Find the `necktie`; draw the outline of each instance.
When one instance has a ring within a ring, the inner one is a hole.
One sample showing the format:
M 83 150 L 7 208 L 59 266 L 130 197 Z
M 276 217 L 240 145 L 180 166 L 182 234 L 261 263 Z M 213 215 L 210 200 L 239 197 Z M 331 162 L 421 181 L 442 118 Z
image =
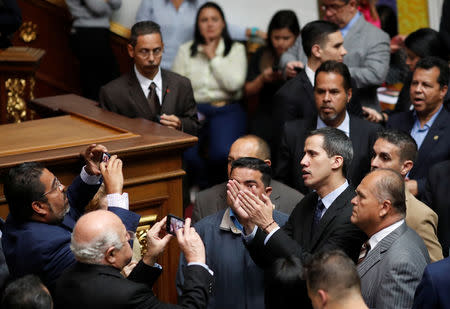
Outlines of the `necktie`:
M 152 108 L 155 114 L 155 117 L 161 114 L 160 113 L 161 108 L 158 96 L 156 93 L 156 85 L 153 81 L 149 87 L 149 91 L 150 90 L 148 97 L 148 100 L 151 110 Z
M 321 200 L 319 200 L 316 206 L 313 219 L 312 227 L 312 231 L 311 235 L 315 235 L 314 234 L 321 218 L 322 212 L 325 207 Z
M 371 248 L 370 249 L 370 245 L 368 241 L 366 241 L 362 246 L 360 252 L 358 260 L 358 265 L 366 258 L 368 253 Z

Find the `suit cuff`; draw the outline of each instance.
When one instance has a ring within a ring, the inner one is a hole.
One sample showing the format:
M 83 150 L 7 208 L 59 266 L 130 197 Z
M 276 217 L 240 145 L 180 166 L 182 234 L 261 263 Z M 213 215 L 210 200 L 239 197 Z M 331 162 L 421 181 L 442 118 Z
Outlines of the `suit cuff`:
M 109 194 L 105 197 L 107 197 L 107 203 L 108 207 L 116 207 L 121 208 L 127 210 L 129 210 L 129 206 L 128 193 L 125 192 L 121 194 L 117 193 Z
M 252 233 L 251 233 L 247 235 L 246 236 L 243 232 L 242 235 L 242 236 L 245 242 L 248 243 L 252 241 L 255 237 L 258 227 L 258 226 L 255 225 L 254 229 L 253 229 Z
M 268 244 L 267 243 L 275 232 L 276 232 L 281 228 L 278 226 L 270 232 L 265 238 L 264 241 L 264 245 Z
M 196 265 L 200 266 L 204 268 L 205 268 L 213 277 L 214 273 L 206 264 L 202 263 L 194 262 L 190 262 L 192 263 L 188 263 L 187 266 L 191 266 Z

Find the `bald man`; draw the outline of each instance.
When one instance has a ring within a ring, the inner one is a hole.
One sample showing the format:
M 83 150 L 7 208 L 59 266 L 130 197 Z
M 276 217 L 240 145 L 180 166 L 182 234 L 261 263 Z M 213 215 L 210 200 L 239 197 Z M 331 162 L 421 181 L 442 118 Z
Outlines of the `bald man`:
M 228 178 L 230 178 L 231 165 L 233 161 L 243 157 L 253 157 L 264 161 L 267 165 L 271 166 L 271 155 L 269 146 L 264 140 L 254 135 L 246 135 L 236 140 L 230 148 L 228 156 Z M 192 221 L 196 222 L 205 217 L 214 214 L 220 210 L 225 209 L 230 206 L 227 203 L 226 182 L 214 186 L 208 189 L 199 192 L 196 198 L 192 217 Z M 272 178 L 269 185 L 272 189 L 270 197 L 272 202 L 275 206 L 275 209 L 289 215 L 297 203 L 303 198 L 303 194 L 273 179 Z
M 71 249 L 78 262 L 61 276 L 56 285 L 55 302 L 57 308 L 116 308 L 120 307 L 141 308 L 181 308 L 175 305 L 163 305 L 152 292 L 152 287 L 163 270 L 155 262 L 173 236 L 168 234 L 160 238 L 161 232 L 165 229 L 166 217 L 156 223 L 147 231 L 147 252 L 131 272 L 127 278 L 122 277 L 121 270 L 131 262 L 132 252 L 130 242 L 134 237 L 134 233 L 126 230 L 119 217 L 112 213 L 102 210 L 97 210 L 81 217 L 75 226 L 71 242 Z M 200 237 L 190 225 L 190 219 L 187 219 L 184 227 L 176 231 L 177 241 L 188 262 L 185 272 L 186 279 L 179 305 L 183 308 L 205 308 L 211 291 L 213 278 L 212 273 L 205 263 L 205 249 Z

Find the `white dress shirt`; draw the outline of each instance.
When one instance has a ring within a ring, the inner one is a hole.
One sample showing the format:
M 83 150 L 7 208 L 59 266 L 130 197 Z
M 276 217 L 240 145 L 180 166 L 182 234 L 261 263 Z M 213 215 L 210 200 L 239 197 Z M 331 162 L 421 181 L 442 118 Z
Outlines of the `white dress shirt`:
M 162 80 L 161 71 L 160 67 L 158 67 L 158 71 L 153 80 L 151 80 L 144 76 L 137 70 L 136 66 L 134 66 L 135 73 L 142 90 L 146 98 L 147 98 L 150 91 L 149 88 L 153 81 L 156 85 L 156 93 L 159 99 L 159 102 L 161 106 L 162 104 Z

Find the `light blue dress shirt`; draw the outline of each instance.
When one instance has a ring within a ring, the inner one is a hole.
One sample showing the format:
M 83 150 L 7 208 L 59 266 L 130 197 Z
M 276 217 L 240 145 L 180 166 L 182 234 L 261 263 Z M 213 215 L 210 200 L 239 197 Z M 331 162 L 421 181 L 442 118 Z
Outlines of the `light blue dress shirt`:
M 358 11 L 355 15 L 346 26 L 341 29 L 340 30 L 342 34 L 342 35 L 344 38 L 352 26 L 358 19 L 362 14 Z
M 443 107 L 442 105 L 440 108 L 430 119 L 423 127 L 422 129 L 420 126 L 420 122 L 418 118 L 417 114 L 414 110 L 413 114 L 415 121 L 410 133 L 413 138 L 416 142 L 419 150 L 421 146 L 435 120 L 440 113 Z

